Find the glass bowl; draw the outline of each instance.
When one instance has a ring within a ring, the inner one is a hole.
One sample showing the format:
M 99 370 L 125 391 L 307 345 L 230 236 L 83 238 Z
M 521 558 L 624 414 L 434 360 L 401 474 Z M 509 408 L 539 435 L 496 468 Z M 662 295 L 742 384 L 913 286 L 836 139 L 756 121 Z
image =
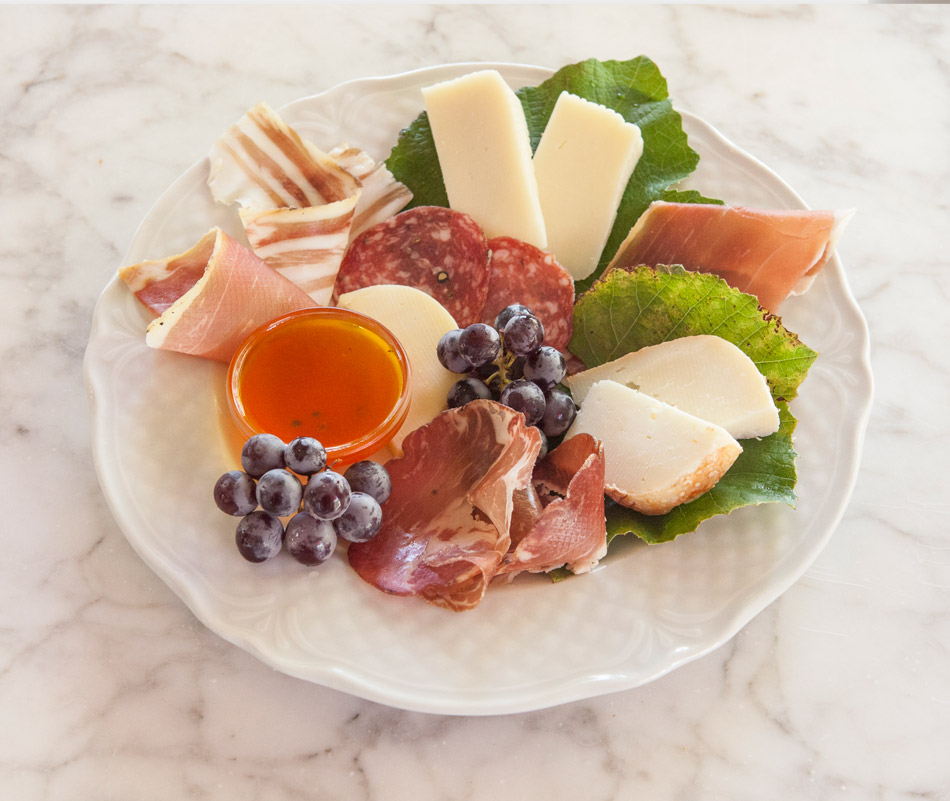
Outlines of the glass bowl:
M 406 419 L 411 397 L 411 369 L 403 346 L 387 328 L 366 315 L 335 307 L 320 307 L 287 313 L 253 331 L 231 359 L 227 377 L 227 396 L 232 420 L 244 441 L 257 433 L 273 433 L 286 442 L 300 436 L 313 436 L 327 449 L 328 465 L 346 465 L 367 458 L 386 446 Z

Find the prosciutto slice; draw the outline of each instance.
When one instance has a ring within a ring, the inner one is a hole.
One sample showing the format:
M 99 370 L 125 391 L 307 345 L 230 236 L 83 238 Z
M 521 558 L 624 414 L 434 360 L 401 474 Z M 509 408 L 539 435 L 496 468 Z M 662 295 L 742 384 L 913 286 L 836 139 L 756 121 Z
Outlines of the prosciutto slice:
M 497 572 L 501 574 L 525 571 L 544 572 L 566 565 L 575 573 L 589 572 L 607 552 L 604 494 L 605 461 L 602 444 L 589 435 L 581 434 L 564 442 L 538 463 L 534 473 L 534 483 L 547 492 L 555 492 L 558 496 L 547 502 L 530 530 L 504 558 Z M 542 503 L 551 495 L 541 494 Z
M 414 431 L 403 441 L 404 457 L 387 462 L 393 488 L 384 510 L 383 527 L 372 541 L 349 545 L 348 561 L 363 579 L 389 594 L 420 597 L 433 604 L 457 611 L 473 608 L 479 603 L 510 545 L 515 493 L 526 492 L 531 486 L 532 471 L 541 446 L 537 429 L 526 427 L 523 415 L 487 399 L 443 412 L 430 423 Z
M 164 260 L 144 262 L 121 269 L 120 276 L 149 309 L 159 314 L 147 327 L 146 344 L 150 347 L 189 354 L 227 363 L 244 340 L 255 328 L 285 313 L 318 305 L 304 291 L 266 265 L 263 261 L 218 228 L 213 228 L 186 252 Z
M 656 201 L 642 215 L 621 245 L 608 267 L 630 268 L 638 265 L 679 264 L 690 270 L 714 273 L 739 290 L 758 296 L 761 307 L 774 311 L 786 297 L 805 292 L 830 258 L 843 228 L 854 211 L 764 210 L 706 204 L 671 203 Z

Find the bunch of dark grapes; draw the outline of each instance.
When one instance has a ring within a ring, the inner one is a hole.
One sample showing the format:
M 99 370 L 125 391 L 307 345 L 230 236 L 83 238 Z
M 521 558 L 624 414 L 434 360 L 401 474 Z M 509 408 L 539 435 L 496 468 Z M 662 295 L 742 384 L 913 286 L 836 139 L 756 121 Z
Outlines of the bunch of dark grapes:
M 327 467 L 327 452 L 319 441 L 310 437 L 300 437 L 287 444 L 272 434 L 257 434 L 244 443 L 241 458 L 243 471 L 234 470 L 224 473 L 215 484 L 213 495 L 218 508 L 230 515 L 241 517 L 236 532 L 237 547 L 243 557 L 252 562 L 263 562 L 273 557 L 284 547 L 301 564 L 312 566 L 325 562 L 334 553 L 339 537 L 351 542 L 365 542 L 377 535 L 382 523 L 382 506 L 390 495 L 391 481 L 384 466 L 369 460 L 357 462 L 340 474 Z M 286 527 L 280 518 L 288 518 Z
M 455 408 L 477 399 L 493 399 L 524 414 L 527 424 L 537 426 L 542 433 L 542 452 L 546 451 L 548 441 L 564 434 L 574 420 L 577 410 L 572 397 L 560 385 L 566 373 L 566 359 L 556 348 L 544 345 L 544 326 L 528 307 L 513 303 L 498 313 L 493 326 L 480 322 L 446 333 L 438 342 L 437 353 L 441 364 L 451 372 L 468 374 L 453 385 L 447 396 L 447 407 Z

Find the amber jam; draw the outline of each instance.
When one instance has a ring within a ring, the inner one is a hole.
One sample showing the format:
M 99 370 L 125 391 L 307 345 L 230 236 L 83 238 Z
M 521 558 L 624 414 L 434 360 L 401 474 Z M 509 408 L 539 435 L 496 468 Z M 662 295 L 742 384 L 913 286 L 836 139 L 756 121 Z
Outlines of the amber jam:
M 245 438 L 257 433 L 273 433 L 286 442 L 300 436 L 314 436 L 326 447 L 330 458 L 350 462 L 365 458 L 386 445 L 406 418 L 410 396 L 409 361 L 400 343 L 385 327 L 367 316 L 339 308 L 322 307 L 294 312 L 272 321 L 251 334 L 232 359 L 228 375 L 228 396 L 232 414 Z

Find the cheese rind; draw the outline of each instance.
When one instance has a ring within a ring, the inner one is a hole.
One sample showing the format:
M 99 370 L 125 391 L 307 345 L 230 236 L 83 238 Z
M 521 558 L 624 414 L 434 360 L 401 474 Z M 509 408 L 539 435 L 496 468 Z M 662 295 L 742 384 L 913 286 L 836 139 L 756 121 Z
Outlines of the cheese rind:
M 643 142 L 639 127 L 627 121 L 616 111 L 563 91 L 558 99 L 538 145 L 533 161 L 542 211 L 548 238 L 548 249 L 576 280 L 586 278 L 594 271 L 614 223 L 622 194 L 643 152 Z
M 516 95 L 496 70 L 483 70 L 421 89 L 451 208 L 469 215 L 483 228 L 487 238 L 510 236 L 542 248 L 548 245 L 533 166 L 529 134 L 523 109 Z
M 566 438 L 586 432 L 603 442 L 605 457 L 605 493 L 619 503 L 646 514 L 662 514 L 705 493 L 716 484 L 742 451 L 741 446 L 725 429 L 681 411 L 670 405 L 614 381 L 597 381 L 591 387 Z
M 766 380 L 747 354 L 727 340 L 714 335 L 696 335 L 672 340 L 643 348 L 614 360 L 566 378 L 575 401 L 581 404 L 593 383 L 602 380 L 612 380 L 641 391 L 698 417 L 723 427 L 736 439 L 767 436 L 779 429 L 779 415 Z
M 341 295 L 337 304 L 341 307 L 364 314 L 375 319 L 392 332 L 402 345 L 409 359 L 412 378 L 412 391 L 409 410 L 405 421 L 390 443 L 390 450 L 397 456 L 402 456 L 402 440 L 413 430 L 428 423 L 446 408 L 446 398 L 449 390 L 460 377 L 445 369 L 438 360 L 436 348 L 439 340 L 445 333 L 458 327 L 455 321 L 442 305 L 422 291 L 412 287 L 396 285 L 375 285 Z

